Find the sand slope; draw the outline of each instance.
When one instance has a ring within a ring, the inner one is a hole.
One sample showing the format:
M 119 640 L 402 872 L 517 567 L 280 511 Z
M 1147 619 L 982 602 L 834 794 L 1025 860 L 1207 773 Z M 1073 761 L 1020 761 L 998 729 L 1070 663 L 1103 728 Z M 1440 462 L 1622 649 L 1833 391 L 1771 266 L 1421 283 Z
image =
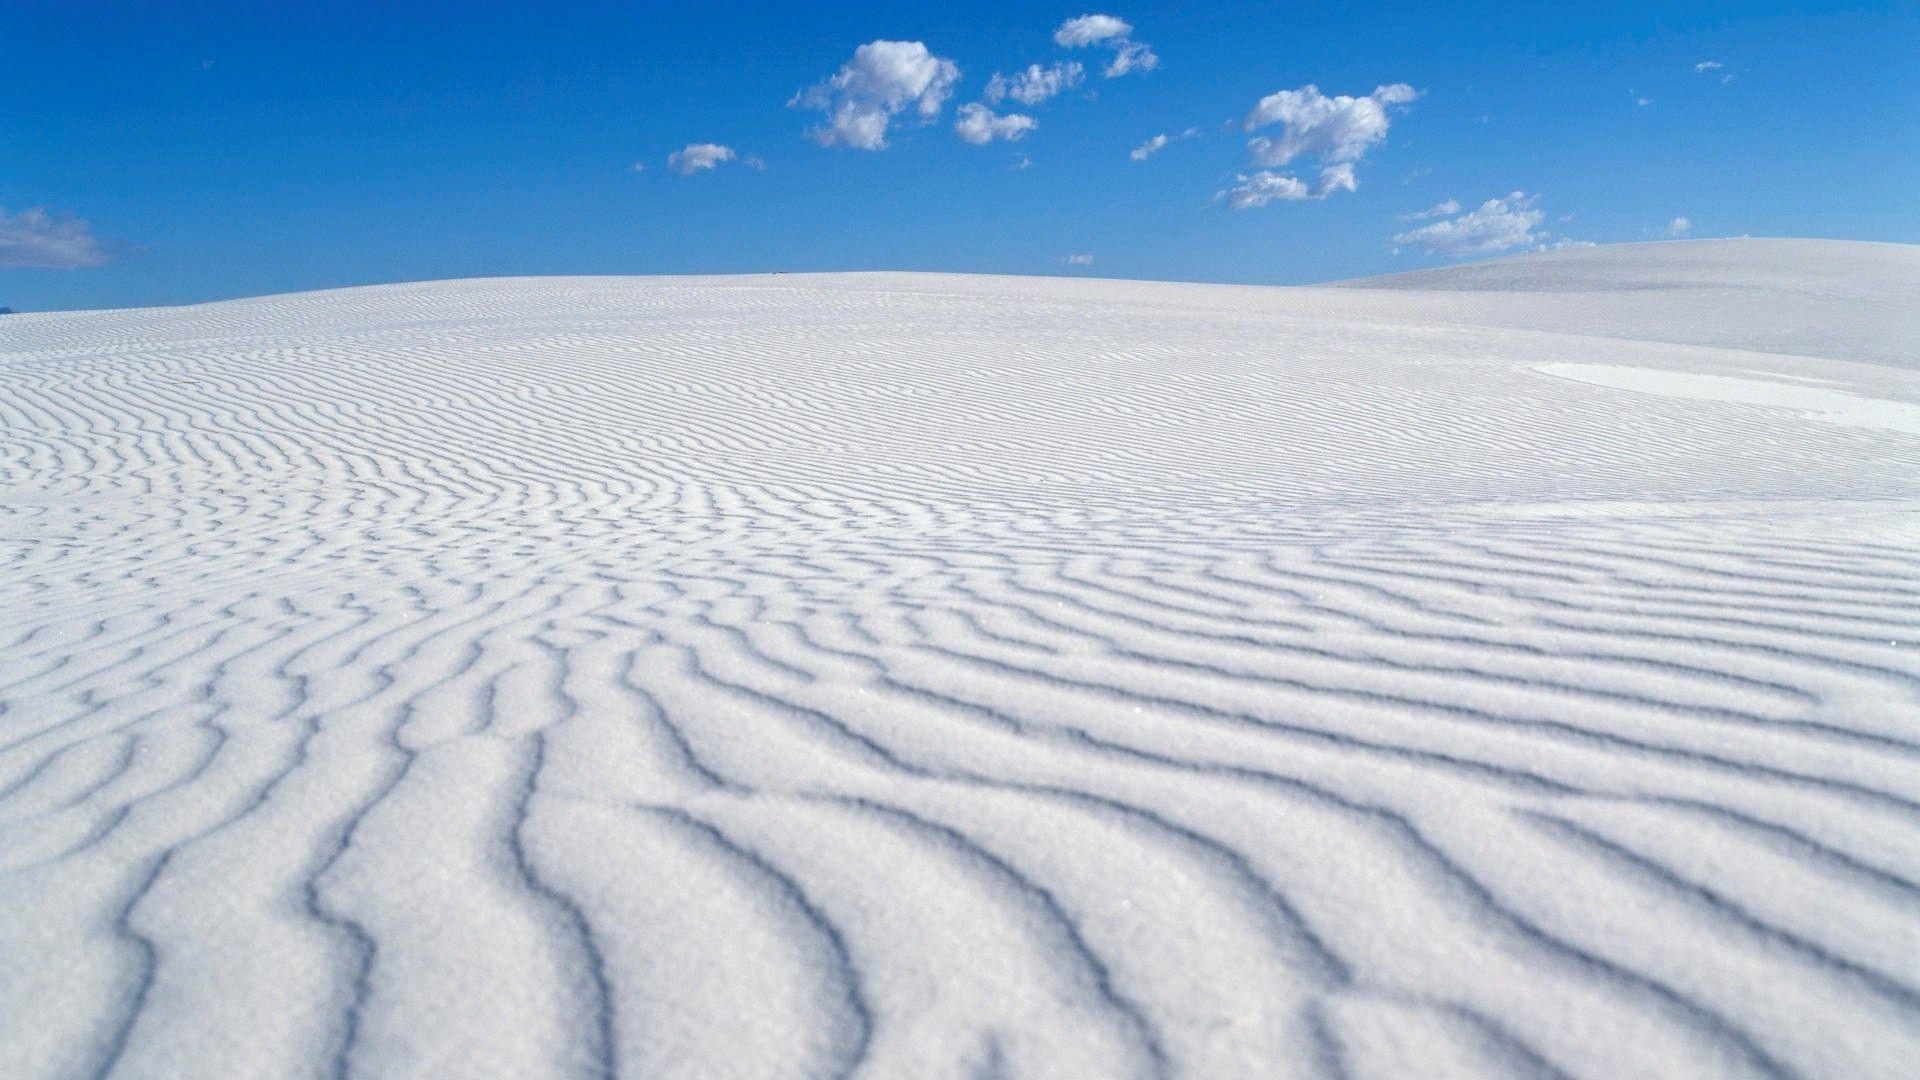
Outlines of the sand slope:
M 918 275 L 478 280 L 337 291 L 170 309 L 8 317 L 0 335 L 0 1076 L 496 1076 L 1903 1076 L 1920 1057 L 1920 396 L 1915 248 L 1748 240 L 1575 251 L 1356 287 L 1264 289 Z

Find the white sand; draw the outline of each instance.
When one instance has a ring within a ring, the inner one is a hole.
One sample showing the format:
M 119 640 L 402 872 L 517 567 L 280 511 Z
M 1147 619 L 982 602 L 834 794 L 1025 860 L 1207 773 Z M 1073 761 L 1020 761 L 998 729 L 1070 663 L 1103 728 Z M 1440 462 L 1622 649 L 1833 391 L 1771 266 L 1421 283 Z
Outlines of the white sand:
M 1920 434 L 1920 248 L 1742 240 L 1581 250 L 1327 289 L 1272 289 L 918 275 L 460 280 L 163 309 L 7 317 L 0 334 L 0 1076 L 1033 1076 L 1911 1076 L 1920 1055 Z

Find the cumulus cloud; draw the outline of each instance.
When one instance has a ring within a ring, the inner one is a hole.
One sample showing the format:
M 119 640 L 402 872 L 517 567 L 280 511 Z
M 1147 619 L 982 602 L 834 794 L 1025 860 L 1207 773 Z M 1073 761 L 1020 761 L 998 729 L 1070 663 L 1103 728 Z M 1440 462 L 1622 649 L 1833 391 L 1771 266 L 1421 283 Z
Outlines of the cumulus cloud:
M 713 143 L 693 143 L 667 156 L 668 169 L 681 176 L 688 176 L 696 172 L 713 169 L 736 158 L 736 151 L 730 147 Z
M 1133 149 L 1129 155 L 1130 159 L 1137 162 L 1145 160 L 1165 147 L 1170 141 L 1169 136 L 1163 133 L 1155 135 Z
M 1385 84 L 1363 97 L 1325 95 L 1314 85 L 1276 92 L 1261 99 L 1242 121 L 1243 130 L 1251 131 L 1279 124 L 1278 135 L 1258 135 L 1247 143 L 1255 164 L 1267 167 L 1251 175 L 1237 176 L 1237 186 L 1220 194 L 1231 209 L 1241 210 L 1265 206 L 1272 202 L 1323 199 L 1336 192 L 1357 190 L 1356 164 L 1387 135 L 1391 122 L 1388 109 L 1410 103 L 1419 95 L 1410 85 Z M 1320 176 L 1313 184 L 1270 169 L 1287 165 L 1304 156 L 1318 160 Z
M 1089 267 L 1094 264 L 1094 256 L 1090 254 L 1071 254 L 1064 257 L 1062 261 L 1070 266 Z
M 1484 254 L 1539 244 L 1547 238 L 1547 233 L 1534 231 L 1545 215 L 1534 206 L 1538 197 L 1516 191 L 1502 198 L 1486 200 L 1479 208 L 1392 236 L 1392 243 L 1399 246 L 1417 247 L 1430 254 L 1461 255 Z
M 1115 16 L 1103 14 L 1085 14 L 1078 17 L 1066 20 L 1055 30 L 1054 39 L 1057 44 L 1064 47 L 1083 47 L 1112 39 L 1129 37 L 1133 29 L 1130 24 Z
M 1063 22 L 1054 34 L 1054 41 L 1062 47 L 1073 48 L 1095 46 L 1110 49 L 1114 55 L 1103 71 L 1106 78 L 1115 78 L 1135 71 L 1146 72 L 1158 67 L 1159 59 L 1148 45 L 1132 40 L 1133 26 L 1118 17 L 1105 14 L 1086 14 Z
M 1391 123 L 1388 108 L 1411 103 L 1419 93 L 1405 83 L 1378 86 L 1372 93 L 1363 97 L 1323 95 L 1315 85 L 1277 92 L 1262 98 L 1243 120 L 1243 129 L 1251 131 L 1278 123 L 1283 129 L 1275 137 L 1259 136 L 1248 143 L 1259 166 L 1280 167 L 1305 154 L 1329 163 L 1358 163 L 1369 149 L 1385 139 Z
M 110 255 L 92 234 L 86 221 L 71 217 L 55 218 L 43 208 L 31 208 L 10 216 L 0 206 L 0 269 L 74 269 L 98 266 L 110 261 Z
M 985 105 L 978 103 L 971 103 L 958 108 L 955 132 L 964 141 L 974 145 L 985 145 L 997 138 L 1009 141 L 1017 141 L 1039 125 L 1033 117 L 1021 114 L 998 115 Z
M 1662 229 L 1662 235 L 1671 238 L 1677 238 L 1685 235 L 1691 231 L 1691 222 L 1686 216 L 1676 216 Z
M 821 146 L 844 146 L 867 150 L 886 149 L 889 125 L 904 112 L 926 123 L 937 119 L 959 78 L 960 70 L 953 61 L 933 55 L 922 42 L 877 40 L 857 47 L 852 59 L 833 76 L 796 94 L 787 105 L 823 111 L 828 119 L 808 132 Z
M 1038 64 L 1031 64 L 1023 71 L 1010 76 L 997 73 L 989 80 L 986 90 L 987 99 L 996 104 L 1008 97 L 1024 105 L 1035 106 L 1080 83 L 1084 75 L 1084 66 L 1077 62 L 1066 61 L 1043 68 Z

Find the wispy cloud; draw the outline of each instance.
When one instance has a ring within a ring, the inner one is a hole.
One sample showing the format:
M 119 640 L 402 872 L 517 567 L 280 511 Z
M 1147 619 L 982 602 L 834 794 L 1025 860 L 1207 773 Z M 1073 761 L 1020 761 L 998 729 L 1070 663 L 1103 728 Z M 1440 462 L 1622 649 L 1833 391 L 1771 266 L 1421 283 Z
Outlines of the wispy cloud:
M 1325 168 L 1316 182 L 1310 185 L 1293 176 L 1267 170 L 1236 176 L 1235 187 L 1216 194 L 1216 199 L 1224 198 L 1229 209 L 1242 210 L 1264 207 L 1275 201 L 1297 201 L 1325 199 L 1336 192 L 1358 190 L 1352 164 L 1343 163 Z
M 1669 238 L 1678 238 L 1686 235 L 1692 230 L 1692 224 L 1686 216 L 1676 216 L 1661 231 L 1662 235 Z
M 1397 246 L 1417 247 L 1429 254 L 1460 255 L 1486 254 L 1541 244 L 1549 234 L 1535 231 L 1545 214 L 1534 207 L 1539 196 L 1516 191 L 1502 198 L 1486 200 L 1479 208 L 1392 236 L 1391 242 Z M 1431 216 L 1431 210 L 1420 216 Z
M 937 119 L 961 74 L 955 62 L 933 55 L 922 42 L 878 40 L 857 47 L 852 59 L 833 76 L 796 94 L 787 105 L 823 111 L 828 119 L 808 133 L 821 146 L 844 146 L 867 150 L 886 149 L 888 129 L 895 118 L 906 112 L 924 123 Z
M 1153 136 L 1131 150 L 1129 156 L 1131 160 L 1137 162 L 1144 161 L 1177 140 L 1185 140 L 1199 137 L 1202 131 L 1197 127 L 1190 127 L 1174 137 L 1164 133 Z
M 1130 151 L 1129 158 L 1135 162 L 1144 161 L 1165 147 L 1170 141 L 1169 136 L 1163 133 L 1148 139 Z
M 1422 220 L 1453 215 L 1460 212 L 1461 206 L 1457 199 L 1449 198 L 1426 210 L 1402 215 L 1400 220 Z
M 997 73 L 989 80 L 985 93 L 987 100 L 996 104 L 1007 97 L 1026 106 L 1035 106 L 1079 84 L 1084 76 L 1084 66 L 1077 62 L 1065 61 L 1044 68 L 1037 64 L 1030 64 L 1026 69 L 1011 76 Z
M 1070 266 L 1081 267 L 1091 267 L 1094 262 L 1094 256 L 1090 254 L 1071 254 L 1064 257 L 1061 261 Z
M 73 217 L 54 217 L 43 208 L 32 208 L 10 215 L 0 206 L 0 268 L 17 269 L 75 269 L 99 266 L 111 261 L 111 255 L 93 235 L 87 222 Z
M 1112 51 L 1113 55 L 1103 71 L 1106 78 L 1114 78 L 1134 72 L 1146 72 L 1156 69 L 1160 59 L 1147 44 L 1132 40 L 1133 27 L 1121 18 L 1106 14 L 1086 14 L 1063 22 L 1054 33 L 1055 43 L 1066 48 L 1103 47 Z
M 1716 60 L 1704 60 L 1694 64 L 1694 71 L 1698 74 L 1710 74 L 1716 71 L 1722 71 L 1726 65 Z M 1719 76 L 1719 82 L 1724 85 L 1733 81 L 1734 77 L 1733 73 L 1724 73 Z

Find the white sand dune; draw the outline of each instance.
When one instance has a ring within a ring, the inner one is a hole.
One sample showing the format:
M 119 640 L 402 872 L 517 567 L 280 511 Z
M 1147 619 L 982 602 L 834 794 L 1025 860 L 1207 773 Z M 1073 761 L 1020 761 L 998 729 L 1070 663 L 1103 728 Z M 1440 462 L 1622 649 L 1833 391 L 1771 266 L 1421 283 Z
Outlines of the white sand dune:
M 401 1076 L 1911 1076 L 1920 1056 L 1920 361 L 1920 248 L 1743 240 L 1582 250 L 1334 288 L 1278 289 L 893 274 L 445 281 L 152 310 L 9 316 L 0 331 L 0 1076 Z

